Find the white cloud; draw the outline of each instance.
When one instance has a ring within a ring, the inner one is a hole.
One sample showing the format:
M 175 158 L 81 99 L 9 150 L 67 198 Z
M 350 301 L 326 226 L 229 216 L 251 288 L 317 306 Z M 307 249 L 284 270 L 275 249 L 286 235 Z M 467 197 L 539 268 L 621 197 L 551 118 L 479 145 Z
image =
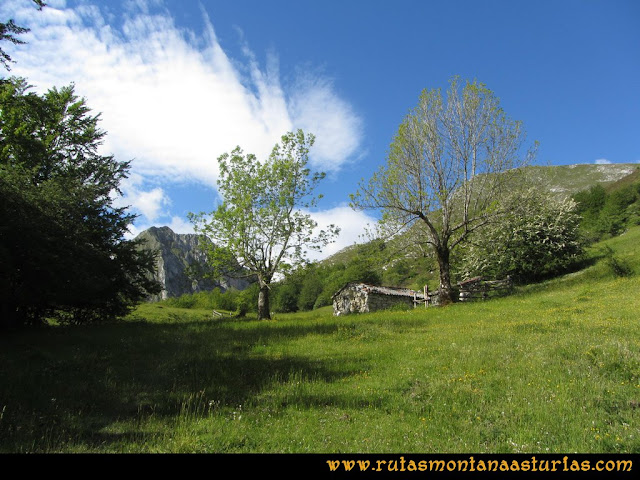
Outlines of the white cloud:
M 357 150 L 361 135 L 361 122 L 349 104 L 334 96 L 332 83 L 324 78 L 314 78 L 307 76 L 299 81 L 290 102 L 289 107 L 294 123 L 304 130 L 313 132 L 316 136 L 316 141 L 313 148 L 315 153 L 315 161 L 321 168 L 331 171 L 338 170 L 345 161 L 344 152 L 353 152 Z M 350 132 L 346 136 L 343 132 Z M 334 121 L 325 121 L 332 118 Z
M 596 159 L 594 163 L 597 164 L 609 164 L 613 163 L 611 161 L 607 159 L 602 158 L 600 159 Z
M 234 60 L 221 48 L 210 20 L 203 9 L 202 32 L 179 29 L 161 1 L 127 0 L 121 13 L 109 2 L 83 3 L 72 9 L 62 0 L 50 1 L 41 12 L 24 0 L 5 0 L 0 7 L 0 18 L 14 18 L 18 24 L 30 27 L 33 31 L 22 36 L 26 45 L 3 45 L 17 62 L 12 68 L 11 75 L 24 76 L 39 91 L 75 83 L 77 95 L 86 97 L 90 109 L 101 114 L 101 128 L 107 132 L 103 150 L 121 160 L 132 160 L 132 174 L 138 175 L 157 188 L 143 188 L 141 182 L 128 184 L 124 197 L 152 223 L 171 202 L 162 186 L 174 182 L 199 182 L 213 187 L 218 174 L 217 157 L 239 145 L 248 153 L 265 157 L 285 131 L 301 128 L 316 135 L 316 143 L 310 154 L 315 168 L 334 173 L 356 156 L 362 137 L 362 122 L 349 104 L 337 94 L 330 79 L 307 72 L 285 88 L 281 82 L 278 55 L 270 51 L 266 56 L 266 66 L 262 67 L 247 44 L 243 45 L 244 58 Z
M 165 216 L 167 212 L 166 208 L 172 203 L 169 198 L 162 188 L 156 187 L 150 190 L 144 190 L 144 178 L 138 174 L 133 174 L 122 181 L 120 185 L 123 195 L 114 199 L 114 206 L 119 207 L 127 207 L 131 206 L 135 213 L 143 214 L 147 222 L 153 222 L 159 217 Z
M 339 206 L 332 209 L 311 213 L 312 218 L 318 223 L 318 229 L 326 229 L 330 224 L 334 224 L 340 228 L 340 233 L 336 241 L 324 248 L 322 252 L 309 252 L 308 257 L 312 260 L 319 260 L 330 256 L 349 246 L 366 241 L 362 236 L 366 231 L 368 226 L 374 226 L 378 220 L 361 211 L 356 211 L 347 206 Z
M 190 234 L 195 233 L 193 225 L 188 219 L 176 216 L 172 216 L 170 223 L 167 226 L 172 229 L 175 233 L 184 234 Z
M 138 191 L 130 203 L 136 207 L 149 221 L 154 222 L 162 213 L 162 208 L 169 203 L 169 199 L 161 188 L 157 187 L 150 191 Z
M 193 226 L 187 219 L 177 216 L 172 216 L 169 222 L 160 222 L 156 225 L 145 222 L 143 223 L 130 225 L 127 234 L 125 235 L 125 239 L 132 239 L 145 230 L 153 226 L 159 227 L 164 226 L 168 226 L 174 233 L 183 234 L 191 234 L 195 233 Z

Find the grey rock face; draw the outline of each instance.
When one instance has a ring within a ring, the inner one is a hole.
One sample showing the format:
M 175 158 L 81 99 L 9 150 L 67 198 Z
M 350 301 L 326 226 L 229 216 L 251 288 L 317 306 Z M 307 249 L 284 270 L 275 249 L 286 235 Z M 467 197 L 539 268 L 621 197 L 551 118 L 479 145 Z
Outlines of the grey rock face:
M 251 283 L 246 279 L 226 277 L 216 279 L 204 278 L 202 272 L 206 271 L 206 255 L 201 248 L 202 242 L 210 242 L 206 237 L 194 234 L 176 234 L 168 227 L 152 227 L 138 234 L 137 239 L 145 240 L 141 247 L 156 251 L 156 268 L 155 279 L 163 286 L 160 294 L 150 297 L 149 301 L 156 301 L 185 294 L 208 291 L 218 288 L 223 291 L 233 288 L 240 290 L 247 288 Z

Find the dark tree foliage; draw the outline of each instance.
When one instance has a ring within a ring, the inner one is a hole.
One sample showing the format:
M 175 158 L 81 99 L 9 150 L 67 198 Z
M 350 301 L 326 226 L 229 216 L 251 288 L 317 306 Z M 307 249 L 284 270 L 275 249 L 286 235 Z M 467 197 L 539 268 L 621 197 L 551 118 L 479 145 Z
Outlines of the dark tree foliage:
M 306 275 L 304 277 L 297 300 L 297 308 L 304 311 L 313 309 L 318 297 L 322 292 L 323 288 L 323 284 L 322 279 L 316 268 L 310 268 Z
M 600 184 L 583 191 L 576 193 L 573 197 L 578 206 L 577 212 L 582 217 L 581 228 L 585 239 L 590 243 L 609 237 L 619 235 L 630 226 L 640 224 L 640 185 L 637 181 L 608 192 Z
M 25 43 L 16 36 L 31 31 L 27 28 L 16 25 L 12 18 L 5 23 L 0 22 L 0 41 L 8 41 L 16 45 L 19 44 L 23 44 Z M 0 62 L 2 63 L 6 70 L 10 70 L 10 65 L 13 61 L 11 57 L 0 47 Z M 32 0 L 37 5 L 39 10 L 46 6 L 46 3 L 42 0 Z
M 332 304 L 332 295 L 349 282 L 359 282 L 380 285 L 382 280 L 378 254 L 383 246 L 377 240 L 368 244 L 357 246 L 353 258 L 333 264 L 309 263 L 292 272 L 281 281 L 273 285 L 274 295 L 273 309 L 277 312 L 283 312 L 306 311 Z
M 272 304 L 271 304 L 274 311 L 285 313 L 297 312 L 298 308 L 299 286 L 289 281 L 278 286 L 275 292 Z
M 158 285 L 148 278 L 154 267 L 153 254 L 139 250 L 137 242 L 122 239 L 134 217 L 123 208 L 113 207 L 113 199 L 120 193 L 119 184 L 127 175 L 130 164 L 97 153 L 105 133 L 98 128 L 99 115 L 92 116 L 84 100 L 76 97 L 73 86 L 50 90 L 42 96 L 32 93 L 23 79 L 12 79 L 0 82 L 0 303 L 2 323 L 6 326 L 34 325 L 53 318 L 66 323 L 85 323 L 114 318 L 126 314 L 130 306 L 158 290 Z

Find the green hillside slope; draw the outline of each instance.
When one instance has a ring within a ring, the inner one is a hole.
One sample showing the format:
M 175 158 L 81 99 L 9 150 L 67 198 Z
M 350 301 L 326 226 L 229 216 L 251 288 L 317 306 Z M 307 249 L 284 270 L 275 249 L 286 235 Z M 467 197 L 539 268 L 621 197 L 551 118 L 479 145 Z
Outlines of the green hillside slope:
M 336 317 L 329 307 L 296 314 L 280 314 L 268 322 L 227 319 L 212 320 L 210 310 L 187 310 L 144 303 L 126 322 L 92 328 L 57 328 L 19 332 L 0 338 L 0 453 L 20 452 L 331 453 L 555 453 L 567 455 L 570 463 L 575 453 L 640 453 L 640 330 L 638 324 L 640 277 L 640 226 L 591 247 L 593 264 L 582 271 L 532 286 L 520 287 L 515 295 L 484 302 Z

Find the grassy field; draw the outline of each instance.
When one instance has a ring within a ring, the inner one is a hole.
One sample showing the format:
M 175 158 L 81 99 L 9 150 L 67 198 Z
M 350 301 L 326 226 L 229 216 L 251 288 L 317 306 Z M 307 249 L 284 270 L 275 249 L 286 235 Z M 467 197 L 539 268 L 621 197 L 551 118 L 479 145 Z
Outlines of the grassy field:
M 597 263 L 577 273 L 519 290 L 514 296 L 480 303 L 333 318 L 330 307 L 302 314 L 278 315 L 271 321 L 212 319 L 209 311 L 171 309 L 155 304 L 143 305 L 121 324 L 11 333 L 0 336 L 0 452 L 376 452 L 430 453 L 435 452 L 594 452 L 640 453 L 640 251 L 640 228 L 605 243 L 612 249 L 593 248 Z

